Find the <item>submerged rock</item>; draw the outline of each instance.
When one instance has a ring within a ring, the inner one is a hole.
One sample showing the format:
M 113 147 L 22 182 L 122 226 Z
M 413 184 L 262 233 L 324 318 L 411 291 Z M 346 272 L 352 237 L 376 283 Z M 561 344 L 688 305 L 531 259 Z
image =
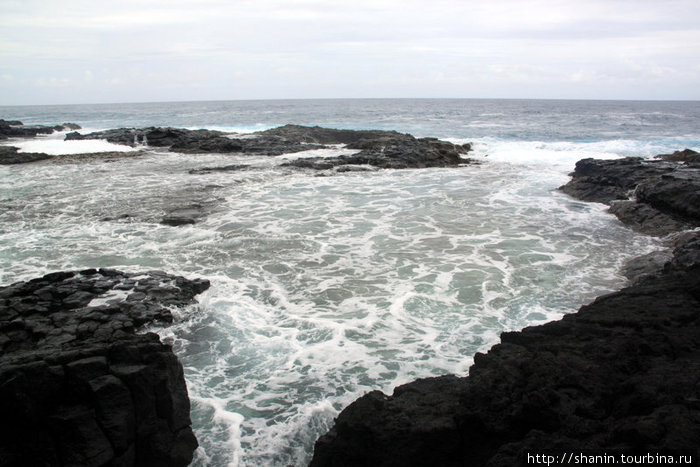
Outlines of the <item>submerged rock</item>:
M 0 465 L 139 465 L 186 466 L 191 460 L 197 442 L 191 429 L 189 401 L 182 368 L 170 346 L 163 344 L 155 333 L 135 334 L 136 327 L 155 321 L 171 322 L 173 316 L 167 307 L 187 305 L 210 285 L 206 280 L 191 280 L 155 271 L 143 274 L 130 274 L 108 269 L 92 270 L 77 272 L 56 272 L 37 279 L 0 288 L 0 409 L 5 429 L 0 440 Z
M 671 452 L 700 456 L 700 388 L 696 382 L 700 369 L 700 234 L 696 234 L 674 251 L 673 259 L 658 273 L 639 278 L 637 284 L 600 298 L 559 321 L 502 334 L 501 341 L 486 354 L 477 354 L 468 377 L 447 376 L 420 380 L 396 388 L 390 397 L 376 390 L 360 398 L 340 413 L 332 429 L 317 441 L 311 466 L 412 466 L 435 465 L 447 466 L 476 465 L 502 466 L 525 465 L 528 454 L 547 452 L 596 452 L 600 453 Z
M 191 174 L 206 174 L 214 172 L 235 172 L 251 168 L 251 165 L 241 164 L 235 164 L 231 165 L 215 167 L 205 167 L 196 169 L 192 169 L 188 172 Z
M 175 209 L 170 212 L 165 216 L 163 218 L 160 223 L 164 225 L 175 226 L 189 225 L 194 224 L 201 218 L 205 216 L 202 206 L 196 205 Z

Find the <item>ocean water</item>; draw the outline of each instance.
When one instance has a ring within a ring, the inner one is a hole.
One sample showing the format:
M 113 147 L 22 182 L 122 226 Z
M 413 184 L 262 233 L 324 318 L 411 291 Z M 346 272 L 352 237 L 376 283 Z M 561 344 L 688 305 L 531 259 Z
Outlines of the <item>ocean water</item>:
M 0 167 L 0 284 L 29 279 L 51 271 L 95 267 L 112 267 L 130 271 L 156 269 L 211 280 L 212 286 L 193 306 L 175 311 L 175 325 L 151 328 L 173 345 L 183 364 L 191 398 L 194 428 L 200 443 L 193 466 L 306 465 L 316 439 L 325 432 L 341 409 L 368 390 L 387 391 L 413 379 L 450 373 L 466 375 L 475 352 L 489 350 L 503 332 L 553 320 L 626 283 L 619 270 L 626 259 L 660 248 L 660 240 L 632 233 L 598 204 L 576 201 L 557 191 L 578 159 L 589 157 L 649 156 L 685 148 L 700 149 L 700 103 L 476 100 L 291 100 L 107 105 L 0 107 L 0 118 L 21 120 L 28 124 L 78 123 L 88 131 L 118 127 L 171 126 L 218 129 L 245 133 L 291 123 L 355 129 L 389 129 L 473 144 L 475 163 L 463 167 L 336 174 L 331 176 L 279 167 L 288 158 L 343 153 L 343 147 L 275 157 L 210 154 L 188 155 L 153 150 L 137 157 Z M 60 154 L 108 150 L 132 150 L 100 141 L 63 142 L 60 134 L 23 142 L 5 141 L 27 150 Z M 203 206 L 208 215 L 193 226 L 169 227 L 158 223 L 169 210 L 194 204 Z M 193 175 L 189 169 L 249 163 L 249 170 Z

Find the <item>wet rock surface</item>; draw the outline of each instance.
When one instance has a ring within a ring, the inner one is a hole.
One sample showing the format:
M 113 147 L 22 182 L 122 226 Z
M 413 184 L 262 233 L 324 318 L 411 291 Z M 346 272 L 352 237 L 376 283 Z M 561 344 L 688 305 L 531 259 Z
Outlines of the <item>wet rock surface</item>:
M 662 154 L 655 156 L 656 158 L 668 161 L 673 161 L 691 163 L 700 163 L 700 153 L 690 149 L 686 149 L 682 150 L 676 151 L 671 154 Z
M 77 272 L 61 272 L 0 288 L 0 405 L 3 416 L 3 434 L 0 438 L 0 466 L 44 465 L 104 465 L 183 466 L 190 463 L 197 442 L 190 427 L 189 402 L 182 367 L 170 348 L 153 333 L 135 334 L 138 327 L 155 321 L 172 322 L 170 307 L 187 305 L 210 285 L 206 280 L 191 280 L 155 271 L 142 274 L 130 274 L 108 269 L 92 270 Z
M 311 466 L 372 466 L 473 465 L 506 466 L 525 465 L 527 455 L 545 451 L 616 453 L 649 452 L 679 452 L 700 455 L 700 387 L 697 376 L 700 372 L 700 234 L 696 233 L 675 250 L 673 258 L 660 272 L 638 278 L 637 284 L 598 299 L 562 320 L 501 335 L 501 342 L 485 354 L 477 354 L 468 377 L 447 376 L 420 380 L 396 388 L 390 397 L 376 390 L 358 399 L 339 415 L 332 429 L 317 441 Z
M 345 130 L 293 125 L 286 125 L 281 127 L 259 132 L 243 137 L 216 131 L 169 128 L 115 129 L 82 135 L 77 132 L 67 134 L 66 139 L 104 139 L 113 143 L 132 146 L 145 145 L 156 147 L 167 147 L 170 151 L 188 153 L 233 153 L 274 156 L 310 150 L 327 148 L 331 145 L 344 145 L 349 149 L 357 149 L 357 154 L 336 157 L 296 159 L 283 165 L 290 167 L 321 170 L 350 165 L 356 166 L 367 165 L 383 168 L 411 168 L 456 166 L 470 161 L 460 157 L 471 150 L 470 144 L 459 145 L 431 138 L 416 138 L 411 135 L 390 131 L 368 130 Z M 224 168 L 207 168 L 203 173 L 220 170 L 227 170 L 231 165 Z
M 700 226 L 700 162 L 696 161 L 697 152 L 686 150 L 656 157 L 664 160 L 649 160 L 638 158 L 628 158 L 612 160 L 583 159 L 577 163 L 570 182 L 560 188 L 564 192 L 578 199 L 609 204 L 611 211 L 624 223 L 634 229 L 651 235 L 662 236 L 679 230 Z
M 198 130 L 164 127 L 151 127 L 139 129 L 126 128 L 107 130 L 83 135 L 77 132 L 66 134 L 66 140 L 103 139 L 111 143 L 132 146 L 144 146 L 166 148 L 173 152 L 190 153 L 237 153 L 272 156 L 326 147 L 322 145 L 308 144 L 294 140 L 289 140 L 276 136 L 267 136 L 263 132 L 254 137 L 239 138 L 223 132 L 203 129 Z
M 0 146 L 0 165 L 12 165 L 23 164 L 42 161 L 47 161 L 53 164 L 71 164 L 91 162 L 97 161 L 102 162 L 113 162 L 117 160 L 135 157 L 143 156 L 145 151 L 131 151 L 127 152 L 111 151 L 89 153 L 69 154 L 56 156 L 43 153 L 35 153 L 19 152 L 18 148 L 11 146 Z
M 192 204 L 190 205 L 173 209 L 163 217 L 160 223 L 164 225 L 175 226 L 179 226 L 195 224 L 201 219 L 206 216 L 206 213 L 203 206 L 199 204 Z
M 0 165 L 10 165 L 21 164 L 50 159 L 54 157 L 44 153 L 26 153 L 18 152 L 19 148 L 12 146 L 0 146 Z
M 368 165 L 373 167 L 398 169 L 407 168 L 446 167 L 469 163 L 469 159 L 463 159 L 462 155 L 467 153 L 472 149 L 470 144 L 459 145 L 433 138 L 416 138 L 409 134 L 403 134 L 393 131 L 365 130 L 340 130 L 315 127 L 306 127 L 294 125 L 288 125 L 276 129 L 268 130 L 267 134 L 279 134 L 299 141 L 326 144 L 344 144 L 346 148 L 359 150 L 356 154 L 333 157 L 297 159 L 282 165 L 308 169 L 323 170 L 344 166 L 359 166 Z
M 322 158 L 309 158 L 299 159 L 283 164 L 285 166 L 321 170 L 344 166 L 358 166 L 367 165 L 380 168 L 395 169 L 438 167 L 452 167 L 473 162 L 461 157 L 471 149 L 468 145 L 457 145 L 431 138 L 425 138 L 417 139 L 410 135 L 405 135 L 401 137 L 380 138 L 373 140 L 366 140 L 346 146 L 350 149 L 360 149 L 356 154 Z
M 13 120 L 7 121 L 3 119 L 0 119 L 0 140 L 9 138 L 18 137 L 25 138 L 30 137 L 34 137 L 41 134 L 50 134 L 54 132 L 58 132 L 70 130 L 77 130 L 81 128 L 79 125 L 72 123 L 66 123 L 59 125 L 50 126 L 38 125 L 24 125 L 21 121 Z

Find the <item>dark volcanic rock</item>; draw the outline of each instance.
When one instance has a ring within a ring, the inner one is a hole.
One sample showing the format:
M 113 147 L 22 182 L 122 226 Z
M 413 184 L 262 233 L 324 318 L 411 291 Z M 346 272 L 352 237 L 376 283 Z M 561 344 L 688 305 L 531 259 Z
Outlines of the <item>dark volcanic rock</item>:
M 172 315 L 166 307 L 188 305 L 194 296 L 208 288 L 208 281 L 187 279 L 158 272 L 128 274 L 113 270 L 102 269 L 77 272 L 56 272 L 37 279 L 0 288 L 0 409 L 3 416 L 3 434 L 0 438 L 0 466 L 48 465 L 54 466 L 73 465 L 97 466 L 106 465 L 184 466 L 190 463 L 197 442 L 190 427 L 189 404 L 182 367 L 168 345 L 162 344 L 156 334 L 135 334 L 135 328 L 154 321 L 172 321 Z
M 460 156 L 471 150 L 470 144 L 458 145 L 433 138 L 416 138 L 408 134 L 403 134 L 393 131 L 365 130 L 340 130 L 317 127 L 306 127 L 295 125 L 286 126 L 262 132 L 267 135 L 279 135 L 295 141 L 329 144 L 345 144 L 347 148 L 360 150 L 356 154 L 336 157 L 299 159 L 283 165 L 321 170 L 348 165 L 369 165 L 382 168 L 411 168 L 456 166 L 468 162 Z
M 64 124 L 57 126 L 61 129 L 56 131 L 79 130 L 82 128 L 80 125 L 73 123 L 62 123 Z
M 161 220 L 161 225 L 178 226 L 194 224 L 201 218 L 205 216 L 205 214 L 202 209 L 202 206 L 198 205 L 192 205 L 187 207 L 175 209 L 171 211 Z
M 688 168 L 684 166 L 670 173 L 657 177 L 653 177 L 639 184 L 635 194 L 637 200 L 667 214 L 691 221 L 695 225 L 700 225 L 700 168 Z
M 692 228 L 692 224 L 676 218 L 670 215 L 660 211 L 647 204 L 632 200 L 626 200 L 622 201 L 615 201 L 610 204 L 609 212 L 613 214 L 623 223 L 633 229 L 650 235 L 659 236 L 664 236 L 677 231 Z
M 221 137 L 223 133 L 217 131 L 205 130 L 193 130 L 173 128 L 164 128 L 151 127 L 141 129 L 127 128 L 113 129 L 90 133 L 85 135 L 76 132 L 68 133 L 64 140 L 79 140 L 102 139 L 115 144 L 125 145 L 134 147 L 138 145 L 146 145 L 154 147 L 169 147 L 176 144 L 186 144 L 190 141 L 204 141 Z
M 486 354 L 478 354 L 467 378 L 449 376 L 420 380 L 397 388 L 390 397 L 375 390 L 359 399 L 341 412 L 332 430 L 317 441 L 311 466 L 456 466 L 469 465 L 510 466 L 526 464 L 527 454 L 577 452 L 618 453 L 674 451 L 700 456 L 700 386 L 697 379 L 700 372 L 700 234 L 696 234 L 674 251 L 674 257 L 660 273 L 641 278 L 633 286 L 600 298 L 559 321 L 502 334 L 501 341 Z
M 676 151 L 671 154 L 662 154 L 655 156 L 656 158 L 668 161 L 673 161 L 691 163 L 700 163 L 700 153 L 690 149 L 686 149 L 681 151 Z
M 53 156 L 43 153 L 24 153 L 18 152 L 19 148 L 12 146 L 0 146 L 0 165 L 13 165 L 34 162 L 53 158 Z
M 361 139 L 346 146 L 351 149 L 359 149 L 359 153 L 335 157 L 298 159 L 282 165 L 289 166 L 322 170 L 345 165 L 368 165 L 381 168 L 402 169 L 406 168 L 449 167 L 471 162 L 460 156 L 470 151 L 470 145 L 459 145 L 431 138 L 425 138 L 417 139 L 410 135 L 401 135 L 389 137 L 381 137 L 374 139 Z
M 670 164 L 656 163 L 639 158 L 629 158 L 610 160 L 584 159 L 577 162 L 570 182 L 560 188 L 564 192 L 580 200 L 610 204 L 611 201 L 629 199 L 633 191 L 642 181 L 674 171 L 674 165 Z
M 383 168 L 409 168 L 454 166 L 469 162 L 460 157 L 471 149 L 471 145 L 457 145 L 432 138 L 418 139 L 410 135 L 391 131 L 365 130 L 343 130 L 293 125 L 288 125 L 239 138 L 217 131 L 170 128 L 119 129 L 109 130 L 82 135 L 77 132 L 67 134 L 65 139 L 104 139 L 113 143 L 134 146 L 141 144 L 156 147 L 167 147 L 171 151 L 187 153 L 234 153 L 275 156 L 285 154 L 290 154 L 313 149 L 322 149 L 330 145 L 345 145 L 349 148 L 358 150 L 358 154 L 337 157 L 295 160 L 284 165 L 302 168 L 324 169 L 348 165 L 370 165 Z M 218 168 L 206 168 L 208 172 Z
M 144 151 L 114 151 L 91 153 L 69 154 L 56 156 L 43 153 L 31 153 L 19 152 L 18 148 L 11 146 L 0 146 L 0 165 L 15 165 L 47 160 L 54 164 L 68 164 L 83 163 L 92 161 L 111 162 L 121 159 L 137 157 L 144 155 Z
M 397 138 L 411 136 L 393 131 L 371 130 L 352 130 L 325 128 L 317 126 L 310 127 L 306 126 L 288 124 L 281 127 L 271 129 L 255 133 L 258 137 L 271 137 L 286 141 L 301 143 L 314 143 L 323 145 L 334 144 L 344 144 L 354 149 L 357 149 L 356 145 L 364 140 L 375 140 L 381 138 Z
M 244 164 L 235 164 L 231 165 L 216 167 L 205 167 L 197 169 L 192 169 L 188 172 L 191 174 L 206 174 L 214 172 L 234 172 L 248 169 L 252 166 Z
M 653 235 L 665 235 L 676 230 L 700 226 L 700 166 L 689 159 L 683 164 L 672 162 L 634 158 L 625 158 L 616 160 L 583 159 L 577 163 L 570 182 L 559 188 L 564 192 L 579 199 L 610 204 L 612 213 L 616 214 L 620 220 L 635 229 Z M 689 149 L 681 153 L 687 155 Z
M 240 153 L 262 155 L 277 155 L 324 147 L 320 145 L 310 145 L 295 141 L 289 141 L 276 137 L 253 137 L 240 139 L 229 136 L 224 132 L 203 129 L 193 130 L 167 127 L 163 128 L 152 127 L 140 129 L 125 128 L 102 131 L 83 135 L 77 132 L 67 134 L 65 140 L 103 139 L 116 144 L 127 145 L 134 147 L 139 145 L 168 148 L 172 152 L 193 153 Z
M 36 125 L 26 126 L 21 121 L 6 121 L 0 118 L 0 139 L 4 139 L 12 137 L 20 137 L 24 138 L 29 137 L 34 137 L 40 134 L 50 134 L 56 131 L 65 131 L 69 129 L 77 130 L 81 128 L 79 125 L 71 123 L 65 123 L 61 125 L 51 126 Z

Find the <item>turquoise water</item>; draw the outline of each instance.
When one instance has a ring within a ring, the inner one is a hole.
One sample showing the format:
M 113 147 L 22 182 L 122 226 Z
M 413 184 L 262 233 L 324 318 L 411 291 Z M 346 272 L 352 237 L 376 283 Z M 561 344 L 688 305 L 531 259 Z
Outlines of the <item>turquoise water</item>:
M 466 374 L 476 351 L 484 351 L 498 341 L 499 333 L 559 318 L 602 294 L 625 285 L 618 271 L 626 259 L 658 248 L 658 241 L 627 230 L 602 205 L 578 202 L 555 190 L 566 181 L 576 159 L 644 155 L 697 146 L 697 103 L 599 103 L 543 101 L 280 101 L 1 108 L 2 116 L 32 123 L 76 122 L 88 128 L 159 125 L 249 130 L 291 122 L 353 128 L 386 128 L 474 143 L 477 163 L 457 168 L 363 172 L 327 176 L 279 167 L 287 158 L 319 155 L 318 151 L 278 157 L 251 157 L 232 155 L 189 155 L 152 151 L 143 156 L 104 161 L 0 167 L 0 284 L 27 279 L 55 270 L 110 266 L 130 271 L 155 269 L 212 280 L 212 287 L 191 307 L 176 311 L 176 324 L 155 330 L 174 347 L 182 360 L 193 405 L 192 416 L 200 445 L 193 465 L 303 465 L 309 460 L 315 439 L 329 428 L 335 415 L 356 397 L 376 388 L 390 393 L 395 386 L 417 378 L 448 373 Z M 205 206 L 208 215 L 197 224 L 175 228 L 158 224 L 169 209 L 194 203 Z M 251 170 L 192 175 L 189 169 L 240 163 L 253 165 Z M 59 137 L 47 137 L 32 143 L 60 154 L 71 146 Z M 320 152 L 331 155 L 343 150 L 338 148 Z

